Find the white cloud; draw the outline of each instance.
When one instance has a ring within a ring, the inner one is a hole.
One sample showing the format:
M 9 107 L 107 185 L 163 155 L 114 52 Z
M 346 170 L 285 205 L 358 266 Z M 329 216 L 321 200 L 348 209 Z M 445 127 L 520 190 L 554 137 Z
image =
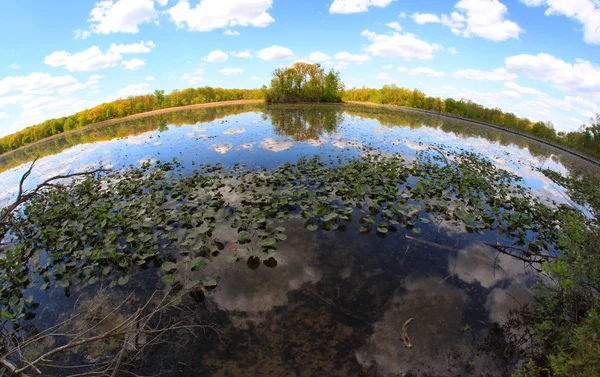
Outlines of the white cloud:
M 29 95 L 18 94 L 9 96 L 1 97 L 0 98 L 0 108 L 2 108 L 8 106 L 22 105 L 34 99 L 36 97 L 33 95 Z
M 165 6 L 167 5 L 169 0 L 156 0 L 156 1 L 159 5 L 164 7 Z
M 89 76 L 89 80 L 93 80 L 95 81 L 105 77 L 105 76 L 100 75 L 96 74 Z
M 397 69 L 398 72 L 407 72 L 409 71 L 407 67 L 402 66 L 398 66 Z
M 330 61 L 331 59 L 332 58 L 328 55 L 320 51 L 316 51 L 310 53 L 307 59 L 312 62 L 321 62 Z
M 206 62 L 223 62 L 227 60 L 228 60 L 228 54 L 220 50 L 215 50 L 211 52 L 205 57 L 203 57 L 200 59 Z
M 426 13 L 424 14 L 416 12 L 411 16 L 416 23 L 422 25 L 422 24 L 431 23 L 439 23 L 441 22 L 440 18 L 436 15 L 434 14 L 430 14 Z
M 430 68 L 424 67 L 418 67 L 413 69 L 408 73 L 411 75 L 422 75 L 432 77 L 444 77 L 445 73 L 441 71 L 436 71 Z
M 252 58 L 253 56 L 250 50 L 246 49 L 246 50 L 238 52 L 232 52 L 231 54 L 236 57 L 241 58 Z
M 406 13 L 405 12 L 401 12 L 399 15 L 400 18 L 406 18 Z
M 126 44 L 128 45 L 121 44 L 117 45 L 113 43 L 109 48 L 107 52 L 120 54 L 129 53 L 146 53 L 150 52 L 152 48 L 156 47 L 152 41 L 142 41 L 138 43 Z
M 401 25 L 397 22 L 390 22 L 385 24 L 387 26 L 398 31 L 401 31 L 402 29 Z
M 365 54 L 350 54 L 349 52 L 345 51 L 344 52 L 336 53 L 334 56 L 334 58 L 340 61 L 353 62 L 359 64 L 361 64 L 372 59 L 371 58 L 370 56 Z
M 597 65 L 588 61 L 580 59 L 576 59 L 574 64 L 569 63 L 548 54 L 541 53 L 536 55 L 523 54 L 505 58 L 505 62 L 506 66 L 509 71 L 524 74 L 534 79 L 550 83 L 554 86 L 569 94 L 585 95 L 591 95 L 596 100 L 600 100 L 600 67 Z
M 240 74 L 244 72 L 244 70 L 239 68 L 224 68 L 218 71 L 219 72 L 225 75 L 231 75 Z
M 74 37 L 74 39 L 80 39 L 82 40 L 88 38 L 91 34 L 92 33 L 88 30 L 83 30 L 79 29 L 73 31 Z
M 292 50 L 288 48 L 276 45 L 265 48 L 257 52 L 257 56 L 261 59 L 266 61 L 277 60 L 292 59 L 294 55 Z
M 145 64 L 145 60 L 135 58 L 127 61 L 125 59 L 122 63 L 124 69 L 127 70 L 137 70 L 144 66 Z
M 542 93 L 536 89 L 528 87 L 523 87 L 513 82 L 506 82 L 504 85 L 506 88 L 519 93 L 522 94 L 527 94 L 538 95 Z
M 456 48 L 452 47 L 453 48 L 448 48 L 448 52 L 452 54 L 456 54 L 457 52 Z
M 112 67 L 116 66 L 118 62 L 122 60 L 122 53 L 139 53 L 148 52 L 155 46 L 152 41 L 144 42 L 125 45 L 118 45 L 112 44 L 108 50 L 104 53 L 96 46 L 92 46 L 86 50 L 72 54 L 66 51 L 55 51 L 44 58 L 44 63 L 50 66 L 55 67 L 63 66 L 71 72 L 83 71 L 88 72 Z
M 517 78 L 517 75 L 512 73 L 507 72 L 505 68 L 498 68 L 491 71 L 484 71 L 476 69 L 470 69 L 460 70 L 453 73 L 453 77 L 458 78 L 464 78 L 472 80 L 481 81 L 502 81 L 513 80 Z
M 232 36 L 238 36 L 241 34 L 237 31 L 233 31 L 229 29 L 228 29 L 222 34 Z
M 539 6 L 543 5 L 547 8 L 545 12 L 545 16 L 562 15 L 577 21 L 583 25 L 584 41 L 589 44 L 600 44 L 600 34 L 597 29 L 600 25 L 600 3 L 593 0 L 520 0 L 528 6 Z
M 180 0 L 176 5 L 167 11 L 171 19 L 177 26 L 183 28 L 186 24 L 189 31 L 209 31 L 215 29 L 236 26 L 244 26 L 265 27 L 275 21 L 267 11 L 272 5 L 272 0 L 230 0 L 226 1 L 218 0 L 202 0 L 196 6 L 192 8 L 188 0 Z
M 257 76 L 253 76 L 252 75 L 251 80 L 258 80 L 261 78 Z
M 395 32 L 391 35 L 383 34 L 377 34 L 371 31 L 365 30 L 361 34 L 369 39 L 372 43 L 365 48 L 364 50 L 376 56 L 400 57 L 406 60 L 419 59 L 429 59 L 433 58 L 433 52 L 442 48 L 436 43 L 430 44 L 417 38 L 414 34 L 408 33 L 401 34 Z
M 154 81 L 155 79 L 155 77 L 153 76 L 149 76 L 144 80 L 149 81 Z
M 144 94 L 150 93 L 152 91 L 151 88 L 150 84 L 146 83 L 138 83 L 140 84 L 135 84 L 129 85 L 117 91 L 116 94 L 119 97 L 126 97 Z
M 0 112 L 0 120 L 8 119 L 9 118 L 8 114 L 4 112 Z
M 203 77 L 201 76 L 204 72 L 205 71 L 201 68 L 196 71 L 190 74 L 184 74 L 181 78 L 181 79 L 186 80 L 188 80 L 188 84 L 193 85 L 198 83 L 199 82 L 203 81 Z
M 91 30 L 96 33 L 103 34 L 116 33 L 118 32 L 136 34 L 139 30 L 138 25 L 152 20 L 158 15 L 154 8 L 154 0 L 103 0 L 97 2 L 95 6 L 90 13 L 90 18 L 88 22 L 92 23 Z
M 473 35 L 495 41 L 502 41 L 511 38 L 518 39 L 519 35 L 523 30 L 515 22 L 505 19 L 505 15 L 507 12 L 507 7 L 498 0 L 461 0 L 454 6 L 460 11 L 466 14 L 466 28 L 462 31 L 462 35 L 466 37 Z
M 466 37 L 477 36 L 494 41 L 502 41 L 512 38 L 518 39 L 521 32 L 523 31 L 518 24 L 505 18 L 507 11 L 507 7 L 498 0 L 460 0 L 454 5 L 458 12 L 452 12 L 449 16 L 445 14 L 439 16 L 435 14 L 427 14 L 415 13 L 411 16 L 418 24 L 433 23 L 440 23 L 450 28 L 453 33 L 459 35 Z
M 332 13 L 338 13 L 345 14 L 354 13 L 367 12 L 369 7 L 373 6 L 376 7 L 385 7 L 390 4 L 394 0 L 334 0 L 330 7 L 329 12 Z
M 388 64 L 390 65 L 385 65 L 380 67 L 381 69 L 386 70 L 391 69 L 393 68 L 393 64 Z
M 15 63 L 11 63 L 8 67 L 8 68 L 13 69 L 19 69 L 20 67 L 19 65 Z
M 121 60 L 122 56 L 120 54 L 108 52 L 104 54 L 97 46 L 93 46 L 88 49 L 74 54 L 69 53 L 65 51 L 56 51 L 45 57 L 44 62 L 46 64 L 53 67 L 65 66 L 70 72 L 83 71 L 93 71 L 116 66 L 117 62 Z
M 60 76 L 53 76 L 47 73 L 39 73 L 35 72 L 27 76 L 9 76 L 0 80 L 0 95 L 14 91 L 18 91 L 25 95 L 33 94 L 37 95 L 57 93 L 61 94 L 68 93 L 84 88 L 86 86 L 70 75 Z

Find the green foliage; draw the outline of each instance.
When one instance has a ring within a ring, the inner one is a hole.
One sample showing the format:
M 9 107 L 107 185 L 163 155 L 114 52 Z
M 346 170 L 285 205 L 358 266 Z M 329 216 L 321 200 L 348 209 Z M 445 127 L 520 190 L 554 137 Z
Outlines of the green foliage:
M 416 89 L 412 90 L 398 87 L 394 85 L 384 85 L 381 89 L 367 88 L 353 88 L 344 91 L 343 99 L 349 101 L 373 102 L 374 103 L 396 105 L 439 112 L 444 112 L 454 115 L 494 124 L 530 134 L 577 150 L 600 159 L 600 114 L 592 119 L 589 125 L 584 125 L 579 132 L 559 133 L 557 134 L 551 122 L 533 122 L 526 118 L 520 118 L 511 113 L 506 113 L 497 108 L 488 108 L 468 100 L 457 101 L 451 98 L 442 99 L 438 97 L 430 97 Z
M 319 64 L 313 64 L 302 62 L 296 62 L 289 67 L 285 68 L 278 68 L 274 71 L 271 83 L 270 88 L 263 87 L 266 101 L 271 103 L 296 102 L 341 102 L 343 86 L 338 72 L 331 70 L 327 75 Z
M 192 88 L 181 90 L 174 90 L 166 96 L 163 90 L 156 90 L 153 94 L 134 96 L 99 105 L 93 108 L 82 111 L 71 116 L 48 120 L 40 124 L 31 126 L 13 134 L 0 138 L 0 155 L 37 141 L 67 131 L 84 127 L 91 124 L 113 119 L 121 118 L 126 116 L 164 108 L 177 107 L 195 104 L 233 100 L 250 99 L 263 99 L 263 93 L 257 89 L 228 89 L 205 87 L 203 88 Z

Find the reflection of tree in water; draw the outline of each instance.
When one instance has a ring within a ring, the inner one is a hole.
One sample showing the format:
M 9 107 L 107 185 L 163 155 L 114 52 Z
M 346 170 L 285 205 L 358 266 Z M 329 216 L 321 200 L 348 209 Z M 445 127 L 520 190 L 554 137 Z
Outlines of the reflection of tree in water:
M 289 136 L 298 141 L 302 141 L 318 139 L 324 132 L 334 132 L 344 119 L 339 107 L 275 107 L 269 107 L 265 108 L 265 113 L 270 117 L 275 133 L 282 136 Z

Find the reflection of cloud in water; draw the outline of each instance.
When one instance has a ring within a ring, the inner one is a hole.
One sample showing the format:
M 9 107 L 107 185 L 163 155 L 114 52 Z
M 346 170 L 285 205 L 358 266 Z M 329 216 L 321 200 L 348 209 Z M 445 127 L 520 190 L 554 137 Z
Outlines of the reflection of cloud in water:
M 145 157 L 139 160 L 138 159 L 138 164 L 141 165 L 143 165 L 145 163 L 155 164 L 157 160 L 156 158 L 152 157 Z
M 340 139 L 332 141 L 332 145 L 336 147 L 341 149 L 349 147 L 353 147 L 358 148 L 362 147 L 364 145 L 362 143 L 356 140 Z
M 428 146 L 420 143 L 414 142 L 410 140 L 406 139 L 404 139 L 404 144 L 410 148 L 410 149 L 424 151 L 428 149 Z
M 232 149 L 233 145 L 231 142 L 221 142 L 212 145 L 213 149 L 217 152 L 223 154 L 227 153 L 228 151 Z
M 240 134 L 246 131 L 246 129 L 244 128 L 229 128 L 224 131 L 223 130 L 223 134 L 229 135 Z
M 327 142 L 327 139 L 325 138 L 320 137 L 316 139 L 310 139 L 306 141 L 309 144 L 313 146 L 318 147 L 322 145 Z
M 260 322 L 264 317 L 265 313 L 278 306 L 288 305 L 288 293 L 298 289 L 305 283 L 317 283 L 321 278 L 321 273 L 314 265 L 316 257 L 316 247 L 313 240 L 314 238 L 301 237 L 291 237 L 279 246 L 276 254 L 277 266 L 272 269 L 262 265 L 258 269 L 250 271 L 245 264 L 245 260 L 233 265 L 222 265 L 226 271 L 219 272 L 225 277 L 219 284 L 212 297 L 220 309 L 230 312 L 235 322 L 243 327 L 247 321 Z M 286 224 L 290 234 L 294 234 L 293 226 Z
M 260 147 L 274 152 L 280 152 L 289 149 L 293 146 L 293 141 L 285 139 L 271 138 L 267 138 L 260 143 Z
M 477 374 L 479 368 L 490 367 L 491 363 L 477 355 L 477 348 L 470 343 L 470 337 L 461 336 L 462 315 L 467 303 L 467 294 L 463 291 L 457 290 L 451 286 L 440 282 L 439 276 L 429 278 L 407 278 L 404 283 L 405 293 L 396 293 L 381 319 L 375 323 L 373 333 L 367 340 L 364 348 L 356 352 L 357 361 L 366 366 L 376 365 L 377 370 L 383 376 L 396 376 L 420 371 L 419 375 L 463 375 L 468 373 L 466 364 L 471 361 L 476 362 L 470 373 Z M 402 340 L 402 325 L 410 318 L 414 318 L 408 327 L 407 332 L 411 339 L 413 348 L 406 348 Z M 461 359 L 455 360 L 459 354 Z
M 153 144 L 156 146 L 161 146 L 163 144 L 162 141 L 157 141 Z
M 448 262 L 448 270 L 457 276 L 466 283 L 480 283 L 483 288 L 491 288 L 497 283 L 506 279 L 510 279 L 523 282 L 528 275 L 523 262 L 509 256 L 502 254 L 496 256 L 497 253 L 491 247 L 481 244 L 471 244 L 467 248 L 459 250 L 456 256 L 450 256 Z
M 510 310 L 519 308 L 522 305 L 529 303 L 533 300 L 533 296 L 530 290 L 521 285 L 512 285 L 507 288 L 496 288 L 488 295 L 485 306 L 489 313 L 489 317 L 491 321 L 500 323 L 504 322 L 507 318 Z
M 254 142 L 246 142 L 248 143 L 244 143 L 239 146 L 239 148 L 244 149 L 249 149 L 253 147 L 256 143 Z

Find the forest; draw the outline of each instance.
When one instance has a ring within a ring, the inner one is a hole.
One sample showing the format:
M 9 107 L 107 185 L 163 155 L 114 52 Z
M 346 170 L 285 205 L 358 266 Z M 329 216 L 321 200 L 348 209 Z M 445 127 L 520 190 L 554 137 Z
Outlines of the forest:
M 40 124 L 31 126 L 11 135 L 0 138 L 0 155 L 20 147 L 54 135 L 103 121 L 154 110 L 204 103 L 248 99 L 265 99 L 267 103 L 286 102 L 328 102 L 353 101 L 403 106 L 451 114 L 498 125 L 536 136 L 574 149 L 600 159 L 600 117 L 596 116 L 589 124 L 582 125 L 578 131 L 564 132 L 557 132 L 551 122 L 534 122 L 503 111 L 498 108 L 487 108 L 470 100 L 449 98 L 431 97 L 417 89 L 408 89 L 390 85 L 386 85 L 379 89 L 371 88 L 357 88 L 345 89 L 339 73 L 333 70 L 326 74 L 321 65 L 297 62 L 286 68 L 278 68 L 274 71 L 270 86 L 259 89 L 227 89 L 206 87 L 175 90 L 166 95 L 164 90 L 157 90 L 152 94 L 134 96 L 99 105 L 66 117 L 50 119 Z

